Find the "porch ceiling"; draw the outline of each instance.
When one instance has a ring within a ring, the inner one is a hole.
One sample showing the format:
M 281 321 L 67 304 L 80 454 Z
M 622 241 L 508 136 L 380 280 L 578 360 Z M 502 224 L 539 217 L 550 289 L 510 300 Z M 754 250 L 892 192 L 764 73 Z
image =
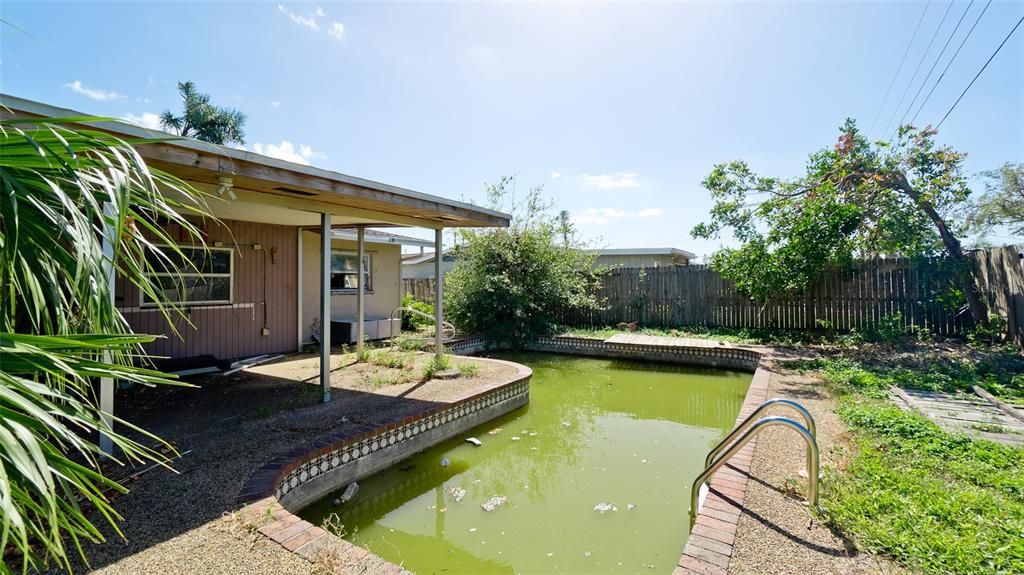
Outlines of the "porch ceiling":
M 310 213 L 326 212 L 346 220 L 341 223 L 381 226 L 395 225 L 431 228 L 452 227 L 507 227 L 510 221 L 509 215 L 464 203 L 335 172 L 276 159 L 246 151 L 189 139 L 142 144 L 137 147 L 139 154 L 154 166 L 195 184 L 217 186 L 221 177 L 230 176 L 240 201 L 236 208 L 241 211 L 244 203 Z M 86 114 L 0 93 L 0 102 L 17 117 L 82 117 Z M 92 122 L 88 126 L 127 138 L 166 138 L 175 136 L 117 121 Z M 240 213 L 233 214 L 229 206 L 215 207 L 218 217 L 244 220 Z M 5 109 L 2 115 L 10 117 Z

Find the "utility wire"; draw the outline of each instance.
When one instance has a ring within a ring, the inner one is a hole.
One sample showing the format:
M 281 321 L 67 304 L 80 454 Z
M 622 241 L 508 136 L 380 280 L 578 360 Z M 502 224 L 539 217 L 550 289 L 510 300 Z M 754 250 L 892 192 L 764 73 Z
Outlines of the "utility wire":
M 884 108 L 893 87 L 905 62 L 911 48 L 925 16 L 930 5 L 930 2 L 926 2 L 923 10 L 901 60 L 884 96 L 882 104 L 879 107 L 873 120 L 870 128 L 868 134 L 872 133 L 876 124 L 880 114 Z
M 942 26 L 952 7 L 953 3 L 951 1 L 946 10 L 928 45 L 922 54 L 914 73 L 907 85 L 892 115 L 883 131 L 883 136 L 888 133 L 890 127 L 902 107 L 902 103 L 916 79 L 917 74 L 924 62 Z M 897 124 L 897 131 L 899 127 Z
M 955 60 L 989 7 L 992 3 L 992 0 L 988 0 L 985 6 L 976 19 L 949 62 L 947 64 L 935 83 L 930 90 L 911 120 L 910 124 L 915 124 L 917 118 Z
M 971 0 L 947 39 L 939 54 L 936 58 L 928 72 L 900 120 L 899 125 L 903 125 L 905 121 L 925 86 L 959 28 L 975 0 Z
M 1021 18 L 1007 35 L 1002 42 L 993 53 L 954 103 L 936 126 L 936 129 L 940 127 L 956 107 L 970 88 L 1010 38 L 1016 31 L 1024 21 L 1024 17 Z

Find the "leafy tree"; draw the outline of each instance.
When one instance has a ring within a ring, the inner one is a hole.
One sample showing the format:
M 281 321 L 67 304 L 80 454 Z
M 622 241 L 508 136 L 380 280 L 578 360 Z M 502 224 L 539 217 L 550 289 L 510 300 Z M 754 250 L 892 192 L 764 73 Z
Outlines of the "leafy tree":
M 951 223 L 950 215 L 964 206 L 970 193 L 963 171 L 964 154 L 934 143 L 935 130 L 901 126 L 895 141 L 870 143 L 858 130 L 853 120 L 846 120 L 836 144 L 810 155 L 804 176 L 791 180 L 758 176 L 742 160 L 716 165 L 702 184 L 715 200 L 709 220 L 693 228 L 692 235 L 698 238 L 716 238 L 728 228 L 741 247 L 723 249 L 711 257 L 711 265 L 744 292 L 762 301 L 786 292 L 798 291 L 814 283 L 824 270 L 833 266 L 848 266 L 857 255 L 897 255 L 910 256 L 945 253 L 959 271 L 957 281 L 966 298 L 974 320 L 981 325 L 988 322 L 987 308 L 975 289 L 970 266 L 957 235 L 964 231 Z
M 541 199 L 540 188 L 532 188 L 522 202 L 511 206 L 512 224 L 508 229 L 465 230 L 461 232 L 463 243 L 458 247 L 455 267 L 445 276 L 446 311 L 449 318 L 463 330 L 483 334 L 495 341 L 517 345 L 554 332 L 558 315 L 567 309 L 595 309 L 600 304 L 592 293 L 599 280 L 593 267 L 595 255 L 584 250 L 568 218 L 550 213 L 550 205 Z M 514 179 L 505 176 L 495 185 L 488 186 L 488 207 L 502 210 Z
M 1007 227 L 1014 235 L 1024 235 L 1024 164 L 1007 162 L 997 170 L 990 170 L 981 173 L 986 191 L 970 206 L 966 221 L 973 231 L 984 234 L 997 227 Z
M 94 387 L 95 379 L 105 377 L 142 384 L 173 383 L 167 375 L 138 366 L 145 359 L 140 345 L 155 338 L 133 334 L 112 301 L 108 280 L 114 271 L 158 303 L 163 301 L 162 289 L 145 273 L 154 259 L 185 258 L 176 244 L 180 235 L 167 233 L 162 224 L 176 224 L 189 239 L 202 246 L 202 234 L 184 215 L 203 215 L 206 209 L 202 194 L 176 178 L 149 168 L 131 145 L 108 134 L 70 125 L 71 120 L 2 120 L 0 124 L 0 289 L 0 553 L 0 573 L 13 569 L 46 571 L 50 561 L 71 572 L 69 556 L 82 553 L 81 541 L 103 541 L 98 522 L 117 530 L 118 515 L 108 502 L 108 494 L 127 490 L 103 474 L 100 464 L 117 465 L 127 460 L 167 462 L 164 456 L 117 431 L 100 410 Z M 101 452 L 94 440 L 101 433 L 110 438 L 121 455 L 118 460 Z M 141 432 L 130 423 L 114 418 L 120 426 Z M 175 192 L 171 198 L 162 194 L 161 188 Z M 112 253 L 104 251 L 105 237 Z
M 199 93 L 192 81 L 178 83 L 177 87 L 183 101 L 184 110 L 180 116 L 175 116 L 170 110 L 166 110 L 161 114 L 160 123 L 166 129 L 184 137 L 193 138 L 220 145 L 235 143 L 244 144 L 244 125 L 247 117 L 238 110 L 212 105 L 208 94 Z

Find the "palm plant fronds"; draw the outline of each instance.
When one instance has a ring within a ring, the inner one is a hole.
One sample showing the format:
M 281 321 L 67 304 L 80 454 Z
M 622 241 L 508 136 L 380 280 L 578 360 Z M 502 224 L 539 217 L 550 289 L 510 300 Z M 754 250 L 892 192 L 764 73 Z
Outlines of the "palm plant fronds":
M 132 146 L 147 143 L 143 140 L 126 141 L 80 124 L 103 118 L 34 119 L 0 119 L 0 550 L 4 559 L 0 572 L 10 570 L 9 561 L 20 564 L 22 572 L 54 562 L 69 570 L 72 555 L 83 556 L 83 541 L 103 541 L 103 523 L 118 534 L 118 516 L 104 493 L 125 488 L 103 475 L 100 462 L 119 463 L 126 460 L 165 462 L 165 456 L 116 430 L 99 406 L 94 385 L 100 377 L 147 385 L 175 383 L 171 377 L 147 368 L 141 345 L 155 338 L 134 334 L 115 305 L 110 281 L 115 274 L 145 294 L 169 321 L 179 310 L 164 303 L 163 290 L 149 273 L 179 261 L 191 266 L 177 239 L 206 248 L 195 218 L 210 218 L 203 193 L 169 174 L 150 169 Z M 121 461 L 102 453 L 93 441 L 99 433 L 110 438 L 121 454 Z M 124 421 L 113 419 L 126 429 L 142 431 Z

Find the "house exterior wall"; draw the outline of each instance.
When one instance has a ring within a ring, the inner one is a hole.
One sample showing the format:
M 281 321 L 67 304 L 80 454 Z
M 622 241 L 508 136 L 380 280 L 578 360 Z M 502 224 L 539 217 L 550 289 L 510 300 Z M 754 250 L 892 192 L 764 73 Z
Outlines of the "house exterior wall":
M 640 254 L 636 255 L 599 255 L 596 260 L 596 265 L 600 266 L 634 268 L 663 266 L 680 265 L 688 265 L 688 259 L 682 256 L 645 254 Z
M 414 264 L 402 264 L 402 279 L 412 279 L 433 278 L 435 275 L 435 261 L 431 261 Z M 446 274 L 453 269 L 455 262 L 454 257 L 449 255 L 444 257 L 442 261 L 442 275 Z
M 365 251 L 371 255 L 372 277 L 372 292 L 365 294 L 365 319 L 387 318 L 393 309 L 401 305 L 401 246 L 396 244 L 380 244 L 366 242 Z M 314 322 L 319 327 L 320 233 L 302 231 L 302 315 L 300 323 L 303 342 L 312 342 Z M 333 320 L 353 320 L 357 318 L 355 292 L 331 293 L 331 312 Z M 358 251 L 356 241 L 333 239 L 331 249 L 352 252 Z
M 233 276 L 232 299 L 230 304 L 184 307 L 186 318 L 173 318 L 173 328 L 157 309 L 141 307 L 140 290 L 119 279 L 116 283 L 115 303 L 136 333 L 166 336 L 143 346 L 150 355 L 177 358 L 211 355 L 223 361 L 263 354 L 291 352 L 297 349 L 297 233 L 294 227 L 225 220 L 222 226 L 208 225 L 207 243 L 212 247 L 216 241 L 233 250 Z M 264 327 L 269 330 L 269 335 L 261 334 Z M 178 230 L 171 229 L 172 237 L 178 234 Z M 257 244 L 263 249 L 254 249 Z

